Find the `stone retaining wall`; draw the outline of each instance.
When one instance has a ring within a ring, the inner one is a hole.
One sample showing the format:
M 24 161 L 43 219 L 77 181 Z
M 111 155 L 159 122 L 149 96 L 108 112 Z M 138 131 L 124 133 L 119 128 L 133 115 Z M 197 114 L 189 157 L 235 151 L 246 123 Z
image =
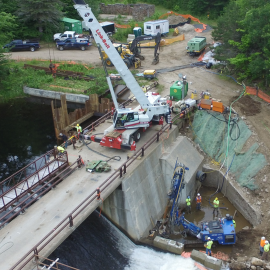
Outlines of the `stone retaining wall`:
M 132 15 L 134 20 L 138 21 L 142 20 L 146 17 L 151 17 L 155 12 L 155 7 L 154 5 L 142 4 L 126 4 L 128 5 L 122 4 L 112 4 L 106 5 L 103 3 L 100 4 L 100 9 L 101 13 L 106 14 L 113 14 L 128 15 Z

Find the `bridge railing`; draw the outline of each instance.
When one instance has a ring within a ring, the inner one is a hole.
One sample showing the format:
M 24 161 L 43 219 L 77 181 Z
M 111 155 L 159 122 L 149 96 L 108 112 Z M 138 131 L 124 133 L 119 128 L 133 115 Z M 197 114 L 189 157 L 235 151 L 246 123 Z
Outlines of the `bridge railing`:
M 7 210 L 14 202 L 18 202 L 23 197 L 31 190 L 42 184 L 42 183 L 53 176 L 56 172 L 60 170 L 64 167 L 68 165 L 68 157 L 66 152 L 65 152 L 59 156 L 57 156 L 53 149 L 40 157 L 19 171 L 0 183 L 1 187 L 0 202 L 0 213 Z M 51 156 L 55 156 L 51 161 L 47 158 Z M 24 175 L 24 177 L 21 176 Z
M 92 203 L 96 199 L 100 200 L 100 193 L 103 191 L 118 178 L 123 176 L 127 172 L 127 168 L 140 156 L 144 156 L 145 152 L 154 142 L 158 142 L 160 138 L 160 135 L 172 128 L 172 125 L 165 125 L 145 144 L 128 160 L 123 164 L 109 177 L 100 185 L 100 188 L 93 192 L 83 201 L 67 216 L 56 226 L 55 226 L 53 231 L 50 232 L 38 243 L 17 262 L 10 270 L 20 270 L 28 264 L 34 258 L 38 258 L 39 252 L 43 250 L 50 242 L 68 226 L 73 228 L 74 219 Z M 77 163 L 81 162 L 79 157 Z

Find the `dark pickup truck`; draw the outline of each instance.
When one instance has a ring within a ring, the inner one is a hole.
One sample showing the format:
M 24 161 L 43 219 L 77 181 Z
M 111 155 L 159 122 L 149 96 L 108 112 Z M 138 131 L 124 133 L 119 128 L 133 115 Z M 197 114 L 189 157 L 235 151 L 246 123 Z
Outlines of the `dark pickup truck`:
M 56 44 L 57 48 L 61 51 L 63 51 L 65 49 L 81 49 L 82 51 L 87 50 L 85 49 L 93 44 L 87 39 L 83 38 L 69 38 L 63 41 L 58 41 Z
M 36 51 L 35 50 L 40 48 L 40 44 L 38 42 L 34 42 L 18 40 L 13 40 L 13 41 L 3 46 L 4 50 L 5 48 L 11 51 L 22 50 L 30 50 L 32 52 Z

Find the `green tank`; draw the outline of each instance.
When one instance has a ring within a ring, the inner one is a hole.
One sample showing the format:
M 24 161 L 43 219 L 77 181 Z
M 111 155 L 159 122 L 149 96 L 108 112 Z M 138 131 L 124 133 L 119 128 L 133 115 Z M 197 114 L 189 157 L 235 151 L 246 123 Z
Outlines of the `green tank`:
M 176 81 L 170 88 L 170 98 L 175 101 L 183 100 L 182 99 L 182 92 L 184 88 L 184 97 L 188 96 L 187 95 L 188 89 L 188 85 L 187 81 L 185 84 L 185 88 L 183 82 L 184 81 Z
M 197 36 L 196 37 L 192 39 L 190 41 L 189 40 L 186 48 L 187 50 L 187 54 L 188 52 L 191 56 L 195 56 L 201 54 L 201 52 L 205 49 L 207 44 L 206 42 L 206 38 L 205 37 L 201 37 Z

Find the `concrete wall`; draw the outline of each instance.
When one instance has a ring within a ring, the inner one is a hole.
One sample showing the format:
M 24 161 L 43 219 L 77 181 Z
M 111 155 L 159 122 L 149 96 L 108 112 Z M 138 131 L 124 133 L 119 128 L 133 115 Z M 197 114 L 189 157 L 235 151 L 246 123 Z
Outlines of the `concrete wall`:
M 31 88 L 24 86 L 23 89 L 24 93 L 28 94 L 32 96 L 47 98 L 60 100 L 61 99 L 61 95 L 65 94 L 66 95 L 66 99 L 69 103 L 70 102 L 85 104 L 86 99 L 87 100 L 89 100 L 89 96 L 85 95 L 77 94 L 73 94 L 58 92 L 46 90 Z
M 253 225 L 257 225 L 260 223 L 261 219 L 261 213 L 250 204 L 245 196 L 241 191 L 238 186 L 234 186 L 238 184 L 231 182 L 225 177 L 223 186 L 222 186 L 223 178 L 223 174 L 218 171 L 215 172 L 212 172 L 208 174 L 205 175 L 207 175 L 206 179 L 203 184 L 204 186 L 213 187 L 217 188 L 219 185 L 220 189 L 222 187 L 221 192 L 224 194 L 240 213 Z M 203 171 L 207 172 L 208 171 L 212 171 L 213 169 L 205 165 L 203 167 Z
M 112 4 L 106 5 L 103 3 L 100 4 L 100 9 L 101 13 L 108 14 L 113 14 L 128 15 L 132 15 L 134 20 L 141 20 L 145 18 L 146 17 L 151 17 L 155 12 L 155 7 L 154 5 L 142 4 L 126 4 L 128 5 L 122 4 Z
M 185 178 L 186 186 L 182 195 L 181 202 L 185 205 L 186 194 L 194 195 L 196 183 L 195 178 L 196 172 L 202 165 L 203 158 L 196 150 L 186 137 L 178 136 L 178 129 L 175 129 L 168 139 L 164 138 L 162 144 L 153 144 L 150 154 L 143 158 L 138 166 L 132 172 L 129 168 L 129 174 L 125 176 L 120 187 L 105 200 L 102 209 L 106 216 L 110 219 L 128 234 L 132 238 L 136 241 L 149 234 L 148 232 L 153 226 L 152 222 L 156 223 L 156 220 L 161 219 L 167 204 L 167 192 L 169 191 L 175 164 L 177 157 L 179 162 L 183 163 L 191 169 L 186 172 Z

